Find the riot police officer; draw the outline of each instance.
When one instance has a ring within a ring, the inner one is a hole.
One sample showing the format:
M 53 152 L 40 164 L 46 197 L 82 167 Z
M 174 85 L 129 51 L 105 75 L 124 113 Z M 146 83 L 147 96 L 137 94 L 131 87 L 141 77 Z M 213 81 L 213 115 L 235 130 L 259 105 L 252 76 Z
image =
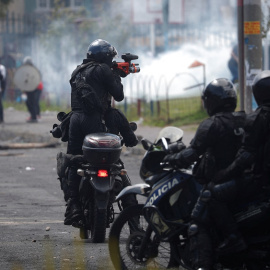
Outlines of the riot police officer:
M 82 146 L 84 138 L 87 134 L 106 131 L 104 116 L 110 105 L 112 96 L 117 101 L 122 101 L 124 97 L 123 88 L 121 81 L 120 74 L 116 70 L 111 70 L 112 60 L 117 54 L 116 50 L 111 44 L 106 41 L 101 39 L 97 39 L 90 44 L 87 51 L 87 57 L 73 72 L 70 79 L 71 89 L 71 103 L 72 113 L 69 126 L 67 154 L 78 155 L 82 155 Z M 83 216 L 81 210 L 79 199 L 79 190 L 80 176 L 78 176 L 76 167 L 70 166 L 68 174 L 68 189 L 69 197 L 66 210 L 64 225 L 83 226 Z M 123 185 L 130 185 L 128 177 Z M 125 204 L 133 203 L 135 201 L 132 199 Z
M 3 123 L 4 121 L 4 112 L 3 107 L 2 100 L 4 96 L 6 88 L 6 70 L 5 66 L 0 64 L 0 123 Z
M 254 97 L 259 107 L 253 112 L 247 116 L 247 121 L 245 129 L 245 139 L 238 153 L 236 158 L 232 164 L 224 170 L 219 172 L 216 177 L 219 181 L 240 175 L 243 171 L 248 170 L 249 174 L 252 175 L 258 184 L 258 188 L 269 185 L 270 175 L 270 99 L 270 70 L 264 70 L 255 77 L 252 85 L 252 89 Z
M 175 154 L 167 155 L 164 159 L 164 161 L 180 168 L 187 168 L 196 161 L 197 163 L 194 172 L 197 180 L 202 184 L 206 184 L 212 181 L 216 172 L 224 169 L 233 161 L 240 146 L 241 138 L 241 133 L 234 132 L 244 126 L 245 116 L 244 112 L 234 112 L 237 105 L 237 96 L 232 82 L 225 78 L 220 78 L 214 80 L 207 85 L 202 94 L 202 101 L 207 112 L 210 117 L 203 121 L 199 126 L 193 139 L 188 147 L 180 152 Z M 213 260 L 212 251 L 212 246 L 210 237 L 202 217 L 198 217 L 194 213 L 193 222 L 189 229 L 189 233 L 191 246 L 190 249 L 193 253 L 193 261 L 195 269 L 212 269 Z M 206 192 L 203 199 L 209 199 Z M 235 226 L 231 230 L 238 230 Z
M 235 189 L 235 193 L 237 196 L 237 200 L 243 202 L 250 202 L 270 197 L 267 190 L 268 190 L 270 178 L 270 70 L 266 70 L 259 73 L 254 79 L 252 86 L 254 97 L 258 105 L 256 111 L 251 113 L 247 117 L 245 128 L 245 139 L 234 160 L 227 168 L 218 172 L 215 177 L 216 182 L 222 183 L 229 179 L 236 179 L 237 184 Z M 222 225 L 227 229 L 230 225 L 226 222 Z M 220 189 L 220 193 L 225 192 L 226 194 L 226 187 L 225 190 Z M 219 216 L 219 211 L 216 211 L 216 216 Z M 224 243 L 228 245 L 231 243 Z

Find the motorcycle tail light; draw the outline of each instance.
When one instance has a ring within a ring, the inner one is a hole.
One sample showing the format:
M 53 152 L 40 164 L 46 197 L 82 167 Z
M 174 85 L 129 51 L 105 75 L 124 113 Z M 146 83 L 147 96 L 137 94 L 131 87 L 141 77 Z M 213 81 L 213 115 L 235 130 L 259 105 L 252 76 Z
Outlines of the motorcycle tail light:
M 97 176 L 100 177 L 108 177 L 108 171 L 106 170 L 98 170 Z

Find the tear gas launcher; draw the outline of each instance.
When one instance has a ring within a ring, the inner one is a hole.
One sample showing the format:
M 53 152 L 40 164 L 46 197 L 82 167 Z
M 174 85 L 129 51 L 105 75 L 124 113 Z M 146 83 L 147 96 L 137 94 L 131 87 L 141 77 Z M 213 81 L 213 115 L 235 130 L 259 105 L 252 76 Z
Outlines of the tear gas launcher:
M 130 62 L 133 60 L 135 60 L 139 58 L 138 56 L 130 53 L 126 53 L 121 56 L 121 58 L 126 62 L 119 62 L 113 61 L 113 63 L 112 68 L 115 69 L 120 69 L 120 70 L 125 72 L 126 76 L 127 75 L 131 73 L 135 73 L 140 72 L 140 69 L 139 64 L 135 64 Z

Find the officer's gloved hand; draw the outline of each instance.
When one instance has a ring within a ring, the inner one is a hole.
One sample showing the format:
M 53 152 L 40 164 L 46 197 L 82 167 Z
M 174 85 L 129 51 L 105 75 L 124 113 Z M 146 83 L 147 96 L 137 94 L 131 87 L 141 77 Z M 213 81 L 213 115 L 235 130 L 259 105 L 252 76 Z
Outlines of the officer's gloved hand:
M 123 78 L 127 76 L 129 74 L 127 74 L 122 70 L 118 68 L 114 68 L 116 69 L 113 69 L 113 72 Z
M 182 166 L 181 162 L 180 162 L 178 153 L 176 154 L 169 154 L 165 156 L 162 162 L 163 163 L 171 165 L 172 167 L 176 167 L 181 168 Z
M 137 145 L 139 141 L 138 140 L 136 136 L 135 137 L 133 140 L 126 141 L 125 139 L 124 143 L 125 141 L 125 146 L 128 147 L 133 147 Z

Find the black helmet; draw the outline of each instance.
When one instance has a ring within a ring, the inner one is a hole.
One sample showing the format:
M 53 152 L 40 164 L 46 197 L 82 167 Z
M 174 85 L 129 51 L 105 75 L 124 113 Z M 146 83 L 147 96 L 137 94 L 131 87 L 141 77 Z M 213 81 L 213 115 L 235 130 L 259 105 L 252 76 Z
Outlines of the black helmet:
M 101 63 L 105 63 L 109 65 L 111 65 L 113 59 L 117 54 L 116 48 L 106 41 L 101 39 L 97 39 L 90 44 L 87 51 L 87 58 L 92 59 L 96 61 Z
M 252 88 L 254 97 L 258 105 L 260 105 L 264 103 L 270 102 L 270 70 L 265 70 L 256 75 L 253 81 Z
M 237 103 L 237 97 L 235 89 L 233 83 L 229 80 L 225 78 L 214 79 L 211 83 L 210 82 L 204 90 L 202 94 L 202 98 L 204 105 L 205 109 L 206 109 L 209 116 L 211 116 L 218 112 L 227 111 L 234 111 L 236 107 Z

